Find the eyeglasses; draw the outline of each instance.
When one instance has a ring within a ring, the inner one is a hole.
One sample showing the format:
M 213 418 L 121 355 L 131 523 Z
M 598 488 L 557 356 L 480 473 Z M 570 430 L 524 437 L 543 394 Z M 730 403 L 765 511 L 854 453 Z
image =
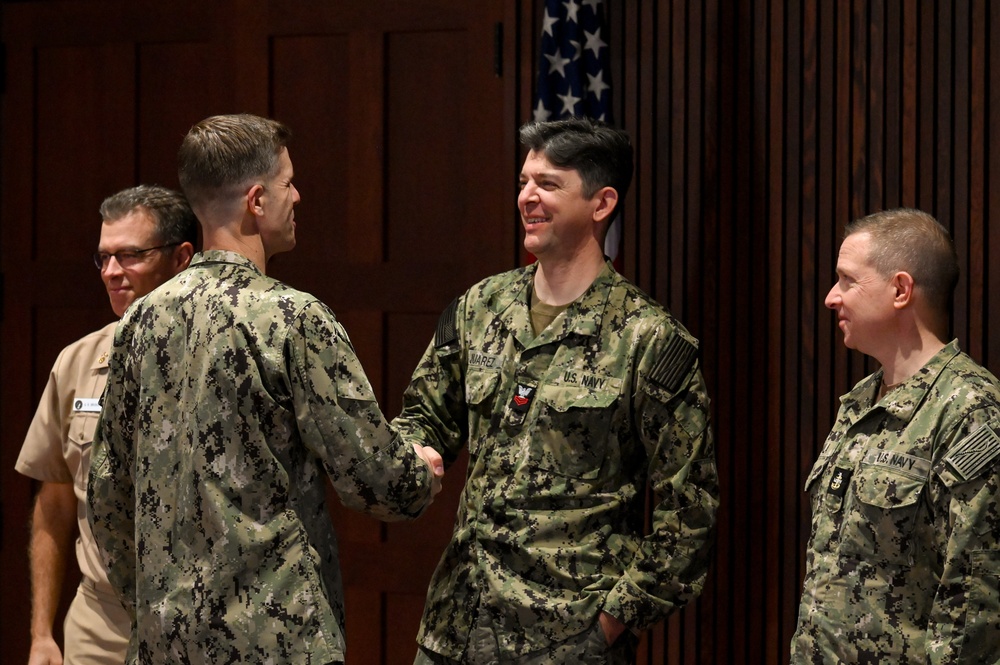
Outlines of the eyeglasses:
M 108 267 L 110 259 L 113 257 L 122 269 L 128 269 L 133 267 L 144 260 L 144 255 L 150 252 L 176 246 L 182 243 L 176 242 L 159 246 L 137 250 L 121 251 L 113 253 L 97 252 L 93 253 L 93 260 L 95 265 L 98 269 L 103 271 Z

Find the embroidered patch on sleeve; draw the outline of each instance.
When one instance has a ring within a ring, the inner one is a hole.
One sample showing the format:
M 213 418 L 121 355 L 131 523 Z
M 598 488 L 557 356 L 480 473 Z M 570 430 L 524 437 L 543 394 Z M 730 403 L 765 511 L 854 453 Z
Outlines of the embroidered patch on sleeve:
M 975 477 L 989 465 L 1000 453 L 1000 437 L 988 423 L 981 427 L 961 441 L 953 448 L 943 460 L 961 480 L 966 481 Z
M 689 341 L 679 334 L 675 333 L 671 339 L 650 373 L 650 379 L 672 392 L 676 392 L 681 387 L 681 383 L 688 374 L 697 357 L 698 351 L 697 346 Z
M 458 303 L 457 297 L 444 311 L 440 317 L 435 335 L 434 344 L 435 348 L 440 348 L 454 342 L 457 338 L 456 316 Z

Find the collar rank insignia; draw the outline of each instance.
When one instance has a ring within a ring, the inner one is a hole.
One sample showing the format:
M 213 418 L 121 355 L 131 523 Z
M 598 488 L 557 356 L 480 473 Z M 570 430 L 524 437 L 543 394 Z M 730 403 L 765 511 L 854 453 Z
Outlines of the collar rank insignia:
M 852 469 L 847 468 L 835 467 L 827 492 L 830 494 L 843 498 L 845 496 L 853 472 Z
M 520 413 L 525 413 L 528 409 L 536 389 L 535 387 L 522 384 L 517 384 L 515 393 L 512 399 L 510 407 L 513 411 Z

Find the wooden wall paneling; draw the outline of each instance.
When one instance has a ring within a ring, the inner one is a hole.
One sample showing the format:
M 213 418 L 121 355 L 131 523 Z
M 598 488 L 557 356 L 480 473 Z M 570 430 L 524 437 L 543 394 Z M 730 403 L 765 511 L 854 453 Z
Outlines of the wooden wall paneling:
M 986 5 L 986 36 L 989 46 L 986 56 L 987 63 L 986 74 L 987 91 L 984 95 L 986 99 L 986 144 L 984 206 L 984 216 L 982 222 L 986 236 L 985 247 L 990 258 L 1000 256 L 1000 230 L 995 222 L 1000 214 L 1000 48 L 995 47 L 1000 41 L 1000 12 L 990 4 Z M 986 340 L 984 358 L 995 375 L 1000 365 L 1000 327 L 993 318 L 986 322 L 984 333 Z M 994 259 L 987 263 L 986 285 L 989 293 L 984 300 L 984 307 L 987 312 L 1000 312 L 1000 272 Z
M 923 210 L 935 210 L 936 194 L 934 175 L 936 162 L 935 155 L 937 149 L 936 134 L 936 97 L 933 85 L 934 79 L 934 68 L 937 61 L 936 36 L 936 3 L 918 2 L 917 29 L 918 36 L 917 69 L 917 112 L 918 140 L 916 161 L 918 165 L 918 173 L 916 197 L 916 206 Z
M 986 2 L 978 1 L 973 4 L 970 16 L 969 65 L 969 126 L 968 145 L 969 155 L 968 186 L 969 194 L 968 209 L 969 245 L 971 250 L 968 267 L 969 301 L 970 306 L 968 316 L 970 335 L 966 348 L 972 357 L 986 363 L 985 353 L 987 344 L 986 325 L 988 318 L 986 308 L 986 294 L 987 239 L 985 214 L 986 182 L 986 81 L 988 45 L 986 41 Z
M 661 183 L 670 170 L 669 162 L 663 163 L 670 150 L 670 124 L 660 125 L 653 109 L 670 108 L 669 97 L 672 75 L 669 69 L 669 49 L 656 49 L 656 26 L 670 25 L 671 9 L 666 7 L 658 8 L 656 2 L 627 3 L 630 13 L 622 19 L 627 22 L 622 47 L 627 48 L 623 90 L 613 90 L 614 97 L 622 99 L 625 115 L 617 121 L 619 126 L 630 132 L 635 152 L 635 174 L 633 178 L 631 205 L 625 204 L 626 222 L 624 232 L 628 246 L 630 237 L 635 239 L 635 249 L 630 255 L 634 261 L 625 260 L 623 268 L 640 287 L 654 294 L 657 275 L 668 270 L 666 261 L 657 260 L 658 236 L 666 236 L 670 227 L 670 207 L 657 201 Z M 640 62 L 656 62 L 649 72 L 638 66 Z M 671 42 L 665 39 L 665 46 Z
M 661 144 L 664 149 L 659 153 L 667 159 L 656 183 L 668 193 L 663 202 L 666 219 L 662 232 L 657 228 L 654 238 L 660 259 L 654 269 L 653 294 L 682 321 L 687 321 L 687 304 L 684 294 L 687 251 L 685 232 L 687 180 L 686 163 L 686 131 L 688 123 L 687 76 L 687 23 L 688 3 L 674 2 L 671 8 L 670 35 L 669 40 L 671 57 L 666 71 L 669 75 L 667 87 L 668 101 L 669 134 Z M 650 42 L 656 43 L 656 37 L 651 35 Z
M 669 55 L 662 72 L 650 71 L 651 83 L 660 87 L 655 88 L 658 97 L 665 95 L 663 110 L 658 115 L 667 131 L 653 134 L 659 160 L 655 181 L 656 190 L 648 193 L 653 199 L 652 239 L 657 257 L 651 272 L 652 295 L 665 305 L 677 317 L 688 325 L 684 290 L 686 255 L 685 250 L 686 140 L 688 110 L 686 97 L 687 25 L 689 3 L 674 2 L 662 12 L 669 13 L 668 32 L 664 31 L 667 47 L 661 53 Z M 688 648 L 683 629 L 684 612 L 668 617 L 665 629 L 665 655 L 668 663 L 682 663 Z M 644 41 L 647 50 L 658 44 L 658 35 L 650 33 Z M 643 138 L 643 143 L 650 144 L 648 139 Z
M 210 65 L 220 59 L 218 45 L 207 41 L 190 42 L 140 43 L 135 48 L 137 54 L 135 104 L 137 146 L 133 177 L 122 185 L 122 189 L 134 183 L 158 184 L 179 190 L 177 171 L 177 154 L 180 144 L 190 127 L 205 117 L 231 111 L 224 98 L 222 82 L 218 68 Z
M 470 255 L 477 249 L 477 226 L 469 223 L 475 212 L 466 209 L 466 200 L 456 186 L 456 180 L 466 173 L 457 137 L 462 136 L 471 119 L 464 104 L 448 104 L 448 113 L 440 113 L 441 104 L 454 96 L 454 91 L 467 89 L 463 32 L 441 30 L 416 33 L 401 32 L 388 35 L 386 61 L 387 77 L 391 83 L 387 93 L 386 141 L 389 158 L 386 173 L 386 213 L 389 220 L 385 251 L 389 262 L 405 261 L 410 257 L 454 264 L 456 276 L 462 274 L 460 257 Z M 478 186 L 480 179 L 469 181 L 469 189 Z M 417 216 L 414 209 L 417 204 L 421 207 Z
M 861 59 L 866 68 L 867 84 L 867 135 L 865 141 L 867 145 L 867 198 L 861 215 L 887 208 L 885 198 L 885 139 L 885 101 L 886 95 L 885 56 L 885 4 L 880 0 L 870 0 L 866 31 L 869 37 L 867 48 L 867 56 Z
M 936 17 L 937 47 L 936 71 L 933 83 L 937 105 L 936 111 L 935 192 L 935 205 L 927 211 L 934 215 L 952 234 L 959 257 L 960 265 L 966 265 L 968 249 L 963 240 L 963 221 L 957 209 L 958 200 L 957 192 L 964 184 L 953 181 L 953 175 L 961 166 L 957 150 L 956 123 L 958 119 L 955 104 L 956 67 L 959 57 L 953 32 L 957 27 L 951 3 L 940 3 Z M 964 289 L 967 277 L 963 270 L 955 294 L 955 309 L 952 316 L 952 335 L 958 335 L 963 346 L 967 337 L 967 298 Z
M 732 381 L 721 381 L 723 367 L 735 369 L 729 344 L 735 335 L 735 322 L 730 313 L 732 301 L 721 296 L 733 285 L 731 239 L 731 228 L 722 226 L 723 212 L 727 207 L 721 197 L 722 167 L 723 158 L 720 147 L 720 103 L 727 82 L 731 82 L 730 73 L 720 59 L 720 40 L 725 39 L 720 9 L 717 0 L 707 0 L 703 5 L 702 23 L 704 64 L 702 68 L 704 81 L 701 142 L 704 187 L 701 197 L 705 234 L 704 249 L 702 253 L 704 269 L 704 292 L 698 296 L 703 310 L 700 328 L 703 344 L 701 356 L 703 372 L 709 385 L 716 386 L 713 394 L 718 401 L 727 403 L 726 412 L 731 409 Z M 730 588 L 725 582 L 724 557 L 716 555 L 702 597 L 698 605 L 698 652 L 719 662 L 722 645 L 717 638 L 728 626 L 728 621 L 719 622 L 719 608 L 722 592 Z M 734 432 L 732 418 L 722 422 L 714 421 L 713 428 L 717 439 L 732 439 Z M 723 511 L 717 517 L 719 530 L 727 530 L 731 522 L 731 511 Z M 731 331 L 728 336 L 708 337 L 703 332 L 712 329 Z M 717 457 L 720 476 L 729 464 L 721 464 Z M 728 659 L 728 653 L 721 658 Z
M 818 6 L 807 2 L 801 8 L 802 31 L 799 38 L 802 55 L 801 81 L 801 181 L 799 186 L 800 252 L 801 282 L 799 324 L 801 330 L 798 374 L 801 382 L 796 388 L 801 418 L 794 443 L 788 447 L 789 457 L 785 466 L 792 471 L 786 479 L 786 535 L 784 539 L 787 564 L 786 569 L 792 570 L 785 593 L 786 598 L 783 643 L 788 643 L 794 628 L 804 568 L 801 543 L 808 537 L 808 504 L 802 491 L 803 479 L 807 476 L 815 458 L 812 444 L 822 411 L 815 397 L 821 381 L 815 371 L 825 350 L 817 346 L 818 331 L 826 321 L 826 310 L 823 300 L 824 287 L 830 278 L 829 265 L 819 253 L 819 247 L 823 244 L 817 218 L 818 184 L 818 117 L 819 57 Z M 789 211 L 793 226 L 796 217 Z
M 37 213 L 35 250 L 39 259 L 77 259 L 80 266 L 89 263 L 89 257 L 80 250 L 96 246 L 95 224 L 69 224 L 69 220 L 84 218 L 94 222 L 100 202 L 120 183 L 133 181 L 135 125 L 131 100 L 134 94 L 134 51 L 129 44 L 105 46 L 41 47 L 37 50 L 36 107 L 38 127 L 46 129 L 37 135 L 36 205 Z M 105 162 L 102 169 L 81 169 L 80 165 L 99 157 Z
M 344 309 L 363 310 L 358 304 L 343 305 L 341 293 L 357 288 L 347 264 L 377 265 L 382 259 L 381 242 L 383 227 L 381 204 L 381 157 L 379 137 L 383 127 L 382 115 L 368 112 L 382 108 L 382 86 L 372 84 L 362 89 L 351 89 L 358 61 L 381 63 L 380 50 L 367 43 L 381 44 L 381 34 L 357 41 L 352 34 L 337 31 L 331 34 L 279 35 L 271 37 L 271 115 L 289 126 L 294 134 L 289 149 L 295 173 L 294 181 L 302 199 L 295 209 L 297 247 L 289 254 L 276 256 L 270 268 L 274 274 L 330 304 L 338 314 Z M 381 81 L 381 67 L 373 67 L 366 78 L 369 83 Z
M 712 17 L 707 26 L 709 41 L 715 40 L 715 48 L 708 46 L 708 50 L 718 54 L 713 62 L 719 86 L 709 94 L 710 122 L 706 137 L 710 147 L 707 152 L 716 164 L 715 211 L 719 242 L 719 293 L 730 291 L 737 306 L 726 307 L 720 295 L 717 306 L 719 338 L 715 369 L 708 367 L 710 355 L 702 355 L 706 380 L 714 389 L 712 407 L 716 439 L 716 456 L 720 487 L 725 486 L 726 508 L 719 516 L 715 553 L 715 574 L 710 603 L 715 612 L 715 635 L 727 635 L 728 639 L 715 641 L 713 657 L 716 662 L 736 662 L 739 654 L 746 654 L 748 640 L 745 622 L 734 620 L 735 615 L 748 616 L 748 578 L 736 573 L 737 552 L 743 551 L 743 539 L 736 537 L 736 525 L 743 517 L 745 482 L 737 481 L 744 476 L 736 470 L 746 468 L 746 446 L 728 446 L 742 428 L 738 423 L 747 423 L 746 401 L 733 398 L 746 381 L 748 365 L 740 349 L 749 337 L 747 327 L 748 301 L 745 290 L 749 285 L 740 266 L 750 234 L 745 224 L 731 223 L 734 218 L 748 219 L 750 215 L 740 214 L 739 191 L 745 191 L 745 181 L 736 154 L 747 154 L 736 149 L 745 132 L 737 132 L 734 117 L 743 116 L 747 100 L 744 81 L 736 72 L 737 63 L 749 61 L 741 55 L 740 37 L 746 32 L 737 29 L 746 10 L 746 2 L 737 3 L 734 11 L 724 11 L 718 2 L 711 2 Z
M 720 359 L 719 384 L 731 382 L 732 408 L 723 402 L 712 413 L 718 429 L 717 454 L 723 463 L 727 456 L 732 460 L 729 472 L 720 472 L 720 487 L 727 487 L 722 496 L 729 509 L 730 530 L 720 534 L 718 566 L 727 568 L 729 580 L 719 579 L 718 615 L 725 617 L 718 625 L 727 627 L 733 641 L 719 640 L 718 662 L 738 662 L 747 658 L 751 649 L 764 642 L 767 598 L 763 581 L 765 570 L 762 548 L 766 508 L 762 500 L 763 490 L 755 472 L 765 467 L 753 461 L 766 457 L 766 450 L 753 454 L 747 440 L 749 431 L 765 431 L 769 411 L 760 400 L 746 400 L 748 394 L 768 395 L 766 388 L 767 371 L 754 362 L 754 341 L 759 333 L 760 313 L 764 311 L 759 294 L 763 293 L 765 253 L 756 251 L 767 235 L 758 232 L 754 183 L 761 173 L 757 168 L 755 122 L 754 33 L 745 26 L 753 25 L 754 9 L 752 0 L 740 0 L 727 23 L 734 36 L 720 39 L 721 46 L 735 49 L 724 56 L 734 82 L 729 87 L 735 90 L 734 103 L 727 103 L 720 98 L 722 136 L 720 146 L 730 162 L 721 172 L 731 174 L 732 187 L 726 187 L 720 179 L 722 200 L 730 205 L 730 215 L 722 214 L 722 225 L 730 227 L 734 260 L 732 286 L 733 333 L 731 362 L 725 366 Z M 723 423 L 728 420 L 732 431 L 731 439 L 722 437 Z M 744 575 L 745 567 L 757 571 L 756 575 Z M 724 379 L 728 371 L 736 371 L 732 380 Z M 731 540 L 727 548 L 722 542 L 727 536 Z M 726 591 L 732 588 L 731 605 Z M 748 506 L 746 513 L 735 506 Z M 726 516 L 726 510 L 720 507 L 721 516 Z
M 780 583 L 782 629 L 779 644 L 787 643 L 791 636 L 788 628 L 794 625 L 801 585 L 798 563 L 801 550 L 798 543 L 799 512 L 795 508 L 801 489 L 799 469 L 801 452 L 799 444 L 811 429 L 812 365 L 815 357 L 809 341 L 815 319 L 813 315 L 814 294 L 809 288 L 816 280 L 811 233 L 812 217 L 803 211 L 805 191 L 812 166 L 807 162 L 805 151 L 803 88 L 804 69 L 803 56 L 804 38 L 800 3 L 787 3 L 785 15 L 786 56 L 784 120 L 785 146 L 783 169 L 784 204 L 776 203 L 785 222 L 783 295 L 786 301 L 784 306 L 785 392 L 787 396 L 786 408 L 795 413 L 786 415 L 782 449 L 776 452 L 781 474 L 781 494 L 792 499 L 780 500 L 781 530 L 782 534 L 779 558 L 782 572 Z
M 779 385 L 769 359 L 768 331 L 771 320 L 770 265 L 769 250 L 772 240 L 767 213 L 768 159 L 768 86 L 769 76 L 768 47 L 770 36 L 768 17 L 769 3 L 752 0 L 749 4 L 749 49 L 740 55 L 748 61 L 744 75 L 748 84 L 749 122 L 745 129 L 748 141 L 740 148 L 748 151 L 747 194 L 747 210 L 759 233 L 760 240 L 754 243 L 754 259 L 747 264 L 753 286 L 752 293 L 758 295 L 758 321 L 764 332 L 756 341 L 754 351 L 763 362 L 757 365 L 757 381 L 762 381 L 767 399 L 756 419 L 765 442 L 778 434 L 776 408 L 781 396 L 774 393 Z M 747 624 L 750 643 L 774 644 L 774 640 L 767 640 L 778 630 L 774 620 L 779 602 L 775 589 L 767 582 L 774 577 L 777 566 L 773 548 L 768 545 L 773 541 L 769 516 L 775 508 L 771 495 L 771 482 L 768 473 L 771 463 L 771 446 L 765 444 L 757 454 L 747 454 L 747 465 L 741 470 L 747 477 L 751 504 L 757 509 L 747 517 L 748 527 L 745 531 L 748 545 L 759 534 L 763 534 L 764 543 L 750 549 L 749 558 L 750 568 L 759 573 L 750 579 L 751 598 L 762 599 L 764 612 L 750 610 Z M 745 569 L 738 564 L 735 575 L 744 574 Z
M 636 146 L 636 177 L 625 207 L 625 273 L 669 307 L 700 339 L 712 399 L 723 495 L 715 560 L 703 598 L 644 637 L 640 663 L 785 662 L 798 604 L 810 510 L 801 486 L 836 413 L 837 399 L 875 364 L 844 346 L 833 315 L 824 307 L 845 222 L 879 208 L 906 204 L 929 210 L 953 230 L 962 259 L 963 281 L 953 320 L 964 347 L 989 365 L 1000 359 L 1000 336 L 990 334 L 990 313 L 1000 307 L 1000 273 L 987 260 L 1000 249 L 1000 234 L 988 231 L 1000 184 L 996 127 L 1000 122 L 1000 13 L 984 0 L 967 3 L 867 0 L 840 2 L 637 0 L 608 6 L 616 114 Z M 87 229 L 85 215 L 123 178 L 169 177 L 170 135 L 200 111 L 207 89 L 167 107 L 219 43 L 220 72 L 240 71 L 210 104 L 274 114 L 288 121 L 299 137 L 291 149 L 303 192 L 299 249 L 275 266 L 281 276 L 328 299 L 348 328 L 386 411 L 391 413 L 443 305 L 475 279 L 522 257 L 513 202 L 521 156 L 513 129 L 531 115 L 541 3 L 495 0 L 480 18 L 461 2 L 420 2 L 402 7 L 306 1 L 293 10 L 278 0 L 229 0 L 219 11 L 185 5 L 179 17 L 141 1 L 116 24 L 141 34 L 110 44 L 64 22 L 63 14 L 80 24 L 122 3 L 102 0 L 3 9 L 9 64 L 5 111 L 3 249 L 7 319 L 29 320 L 41 332 L 70 317 L 89 330 L 108 305 L 88 265 L 69 263 Z M 448 537 L 465 459 L 450 470 L 452 482 L 421 522 L 383 527 L 363 516 L 333 510 L 343 542 L 351 663 L 407 662 L 429 574 Z M 33 383 L 31 396 L 4 394 L 4 461 L 11 468 L 51 357 L 68 340 L 37 338 L 26 357 L 5 343 L 2 358 L 5 381 Z M 54 162 L 57 147 L 88 155 L 91 144 L 122 152 L 86 174 Z M 8 482 L 3 483 L 5 520 L 26 520 L 31 485 Z M 504 79 L 476 73 L 476 62 L 492 63 L 492 25 L 504 20 Z M 49 111 L 38 115 L 9 103 L 10 96 L 35 95 L 36 61 L 62 83 L 39 83 L 39 98 Z M 89 92 L 110 75 L 134 86 L 139 108 L 114 107 L 117 91 Z M 58 194 L 42 200 L 60 180 L 80 182 L 94 203 L 76 206 Z M 64 119 L 60 86 L 82 86 L 81 107 Z M 77 135 L 103 107 L 120 120 L 85 136 Z M 13 531 L 6 523 L 2 558 L 11 570 L 24 570 L 23 554 L 9 554 Z M 484 94 L 456 110 L 453 81 Z M 64 307 L 88 280 L 94 287 L 78 313 Z M 6 142 L 12 125 L 39 138 L 36 144 Z M 38 267 L 51 251 L 68 281 Z M 27 245 L 30 270 L 14 270 L 11 256 Z M 507 129 L 483 139 L 473 125 L 495 123 Z M 493 153 L 503 156 L 493 175 L 477 175 Z M 453 133 L 472 148 L 456 152 L 443 139 Z M 31 289 L 44 293 L 53 305 L 37 309 Z M 377 587 L 365 586 L 386 565 L 393 569 Z M 17 36 L 9 30 L 10 17 L 27 16 Z M 416 550 L 426 528 L 439 543 Z M 2 636 L 27 644 L 4 620 Z M 464 53 L 469 66 L 439 65 Z M 189 17 L 227 17 L 186 27 Z M 31 218 L 38 224 L 15 226 L 9 220 Z M 64 230 L 67 214 L 82 223 Z M 423 179 L 406 170 L 415 161 Z
M 345 584 L 344 594 L 345 598 L 345 608 L 350 607 L 349 611 L 345 610 L 347 631 L 347 641 L 346 658 L 354 665 L 381 665 L 387 662 L 397 662 L 386 660 L 386 646 L 381 639 L 385 624 L 386 608 L 384 602 L 372 603 L 370 589 L 360 586 Z M 342 569 L 347 570 L 349 563 L 342 560 Z M 347 548 L 348 556 L 355 550 Z M 338 534 L 340 527 L 337 523 Z
M 806 478 L 820 450 L 826 434 L 832 408 L 839 396 L 833 381 L 838 343 L 835 315 L 825 307 L 825 297 L 835 280 L 836 259 L 839 247 L 839 236 L 835 188 L 837 168 L 835 147 L 837 140 L 835 133 L 839 113 L 834 105 L 836 74 L 835 58 L 819 56 L 818 61 L 819 72 L 818 101 L 815 111 L 818 117 L 816 222 L 817 226 L 817 240 L 816 254 L 818 280 L 816 314 L 818 322 L 816 338 L 817 350 L 817 364 L 816 401 L 818 414 L 812 436 L 801 444 L 805 452 L 802 457 L 802 479 Z M 833 53 L 836 41 L 835 6 L 831 3 L 820 3 L 818 46 L 820 54 Z M 804 548 L 808 533 L 811 508 L 801 486 L 797 508 L 800 516 L 799 545 Z
M 902 4 L 898 2 L 889 2 L 884 5 L 885 19 L 884 54 L 885 84 L 884 88 L 885 132 L 884 179 L 883 183 L 885 208 L 900 207 L 902 174 L 901 162 L 902 94 L 902 43 L 903 39 L 902 24 Z
M 918 206 L 916 194 L 918 177 L 918 165 L 917 152 L 918 130 L 917 114 L 918 104 L 918 84 L 917 77 L 919 57 L 917 0 L 905 0 L 901 3 L 902 25 L 902 65 L 901 136 L 901 197 L 900 204 L 907 207 L 914 207 Z
M 782 168 L 784 109 L 783 105 L 784 57 L 783 3 L 779 0 L 763 3 L 760 9 L 764 15 L 754 37 L 764 42 L 760 53 L 754 55 L 761 58 L 763 76 L 756 81 L 761 99 L 762 110 L 758 127 L 762 140 L 760 145 L 764 179 L 758 192 L 762 199 L 760 207 L 768 239 L 767 254 L 767 288 L 768 330 L 784 330 L 784 280 L 788 278 L 784 273 L 783 221 L 781 215 L 783 197 L 782 186 Z M 784 418 L 787 397 L 783 382 L 784 363 L 783 340 L 777 335 L 770 335 L 768 342 L 768 382 L 770 387 L 768 464 L 763 468 L 766 487 L 766 537 L 771 546 L 765 565 L 769 610 L 775 618 L 781 615 L 784 602 L 780 581 L 782 575 L 781 546 L 781 453 L 786 433 Z M 781 624 L 773 619 L 766 624 L 768 643 L 773 650 L 780 642 Z
M 534 95 L 537 88 L 539 49 L 544 3 L 527 0 L 518 0 L 516 10 L 519 17 L 518 26 L 516 52 L 519 76 L 518 97 L 513 125 L 520 127 L 523 123 L 533 121 Z M 516 193 L 514 199 L 515 216 L 518 231 L 515 241 L 517 265 L 525 265 L 529 257 L 523 246 L 523 233 L 520 228 L 520 219 L 516 209 Z M 519 184 L 519 174 L 525 158 L 525 152 L 516 137 L 514 182 Z M 612 62 L 612 104 L 615 109 L 619 101 L 617 88 L 621 79 L 615 79 L 618 72 L 625 69 L 615 67 Z M 624 233 L 624 245 L 628 246 L 629 240 L 628 233 Z M 614 26 L 613 13 L 609 11 Z M 616 50 L 611 48 L 613 58 Z
M 132 3 L 125 9 L 109 3 L 52 3 L 4 6 L 4 40 L 7 56 L 7 87 L 4 94 L 3 223 L 4 319 L 3 384 L 3 483 L 4 533 L 2 555 L 4 570 L 16 571 L 5 586 L 5 598 L 16 599 L 19 612 L 6 612 L 0 631 L 6 654 L 19 661 L 27 657 L 28 643 L 27 521 L 34 483 L 13 471 L 14 462 L 52 362 L 63 346 L 113 319 L 98 273 L 88 258 L 99 240 L 99 205 L 105 196 L 136 182 L 138 144 L 146 136 L 137 121 L 136 102 L 141 84 L 137 72 L 137 56 L 145 39 L 175 40 L 178 23 L 172 15 L 159 22 L 146 3 Z M 75 578 L 75 565 L 70 565 L 69 582 Z M 98 37 L 87 27 L 99 24 Z M 190 38 L 191 27 L 180 26 Z
M 851 124 L 850 103 L 850 60 L 842 55 L 834 59 L 833 77 L 828 85 L 833 91 L 832 96 L 833 108 L 837 110 L 834 115 L 833 138 L 833 218 L 835 239 L 834 246 L 835 257 L 839 248 L 844 222 L 850 218 L 851 210 L 848 192 L 851 175 L 849 160 L 849 148 Z M 850 46 L 850 4 L 846 2 L 836 3 L 833 19 L 834 45 L 836 54 L 846 54 Z M 846 392 L 849 374 L 848 353 L 842 344 L 834 344 L 833 391 L 838 396 Z

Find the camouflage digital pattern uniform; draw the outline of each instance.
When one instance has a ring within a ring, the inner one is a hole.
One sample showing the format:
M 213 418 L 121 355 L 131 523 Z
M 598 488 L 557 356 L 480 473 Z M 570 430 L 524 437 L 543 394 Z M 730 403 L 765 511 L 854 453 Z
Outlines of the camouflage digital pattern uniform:
M 447 311 L 405 394 L 403 414 L 393 422 L 402 435 L 435 447 L 450 461 L 468 441 L 470 462 L 451 540 L 431 581 L 417 642 L 448 658 L 461 659 L 472 623 L 478 612 L 487 612 L 504 659 L 540 650 L 592 628 L 602 609 L 636 630 L 643 630 L 701 593 L 708 563 L 718 492 L 707 392 L 698 366 L 697 343 L 670 314 L 614 271 L 609 262 L 590 288 L 535 338 L 529 318 L 529 302 L 536 265 L 512 271 L 480 281 Z M 643 537 L 644 492 L 648 482 L 656 494 L 652 533 Z
M 882 378 L 881 370 L 861 381 L 843 399 L 837 420 L 805 485 L 811 496 L 813 516 L 798 626 L 791 645 L 792 663 L 1000 663 L 1000 544 L 1000 468 L 996 462 L 1000 449 L 1000 391 L 996 378 L 961 351 L 953 340 L 914 375 L 875 404 Z
M 261 274 L 251 261 L 234 252 L 210 251 L 195 257 L 190 268 L 131 306 L 117 330 L 89 485 L 90 520 L 112 582 L 135 619 L 129 662 L 198 663 L 324 663 L 343 660 L 343 599 L 335 535 L 325 505 L 325 470 L 344 504 L 384 519 L 417 516 L 429 502 L 431 475 L 424 461 L 388 427 L 347 336 L 331 311 L 317 299 Z

